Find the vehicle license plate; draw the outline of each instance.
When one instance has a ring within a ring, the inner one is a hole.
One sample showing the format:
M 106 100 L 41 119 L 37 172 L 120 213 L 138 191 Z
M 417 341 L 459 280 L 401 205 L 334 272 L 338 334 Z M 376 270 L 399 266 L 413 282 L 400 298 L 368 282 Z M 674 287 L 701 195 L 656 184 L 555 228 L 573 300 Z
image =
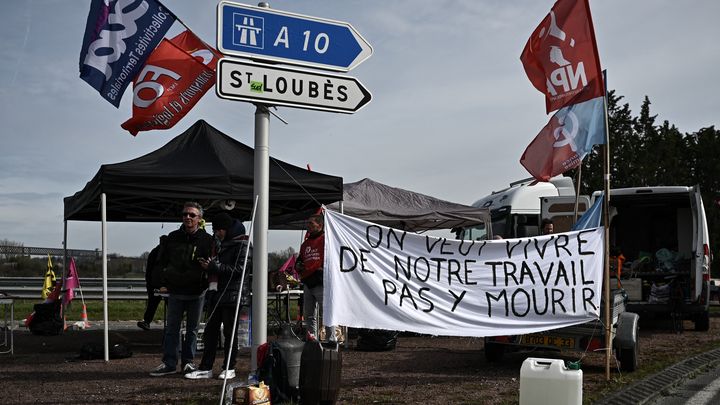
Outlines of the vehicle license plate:
M 536 345 L 547 346 L 551 346 L 561 348 L 575 348 L 575 339 L 573 338 L 554 336 L 534 334 L 524 335 L 521 341 L 522 344 Z

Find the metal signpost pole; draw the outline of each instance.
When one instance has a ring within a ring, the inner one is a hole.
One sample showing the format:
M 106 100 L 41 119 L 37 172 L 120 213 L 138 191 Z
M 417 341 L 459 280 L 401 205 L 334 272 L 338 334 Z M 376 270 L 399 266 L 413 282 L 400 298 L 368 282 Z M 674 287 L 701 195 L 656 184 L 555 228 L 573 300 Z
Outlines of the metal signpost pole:
M 257 104 L 255 115 L 255 141 L 254 164 L 254 192 L 258 197 L 258 201 L 255 227 L 253 229 L 253 263 L 252 304 L 252 334 L 251 371 L 255 371 L 257 367 L 257 347 L 267 341 L 267 285 L 268 259 L 267 242 L 269 207 L 269 123 L 270 115 L 267 106 Z

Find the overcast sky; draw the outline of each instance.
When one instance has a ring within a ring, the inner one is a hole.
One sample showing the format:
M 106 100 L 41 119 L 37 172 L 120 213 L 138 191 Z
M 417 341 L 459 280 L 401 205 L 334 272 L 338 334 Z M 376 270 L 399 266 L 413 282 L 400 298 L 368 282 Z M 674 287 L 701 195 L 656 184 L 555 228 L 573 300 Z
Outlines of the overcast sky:
M 346 183 L 366 178 L 466 205 L 527 175 L 518 161 L 524 149 L 548 120 L 543 99 L 526 78 L 519 57 L 529 35 L 549 11 L 554 1 L 450 0 L 278 1 L 269 1 L 272 8 L 351 23 L 374 48 L 373 56 L 348 74 L 358 78 L 373 94 L 373 101 L 354 116 L 288 108 L 278 109 L 288 126 L 273 118 L 270 127 L 270 155 L 301 167 L 309 163 L 315 171 L 341 176 Z M 3 0 L 0 4 L 0 151 L 0 238 L 20 242 L 27 246 L 60 247 L 63 239 L 63 198 L 81 190 L 103 164 L 123 162 L 158 148 L 200 119 L 252 147 L 255 107 L 248 103 L 219 99 L 211 90 L 173 130 L 142 132 L 134 138 L 119 126 L 131 115 L 131 93 L 128 89 L 118 110 L 79 77 L 78 60 L 90 2 L 86 0 Z M 684 133 L 720 123 L 720 86 L 716 75 L 720 64 L 720 2 L 716 0 L 595 0 L 590 2 L 602 67 L 608 71 L 608 87 L 624 97 L 636 115 L 646 94 L 652 102 L 651 112 L 679 127 Z M 109 224 L 108 251 L 133 256 L 151 250 L 160 235 L 175 229 L 178 224 Z M 217 0 L 166 0 L 162 2 L 205 41 L 215 45 Z M 68 247 L 78 249 L 100 248 L 100 223 L 73 222 L 68 225 Z M 269 251 L 299 246 L 299 232 L 269 231 Z

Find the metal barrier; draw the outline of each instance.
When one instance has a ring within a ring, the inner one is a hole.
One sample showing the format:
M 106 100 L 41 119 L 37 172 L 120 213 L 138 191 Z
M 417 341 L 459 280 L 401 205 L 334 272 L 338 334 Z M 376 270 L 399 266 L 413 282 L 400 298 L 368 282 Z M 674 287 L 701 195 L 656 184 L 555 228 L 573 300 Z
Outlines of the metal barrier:
M 42 277 L 0 277 L 0 291 L 4 292 L 13 297 L 24 299 L 41 299 L 41 294 L 44 278 Z M 143 300 L 147 299 L 146 284 L 144 278 L 108 278 L 108 299 L 113 300 Z M 85 299 L 102 299 L 102 278 L 83 278 L 81 281 L 82 292 Z M 78 290 L 75 294 L 79 294 Z

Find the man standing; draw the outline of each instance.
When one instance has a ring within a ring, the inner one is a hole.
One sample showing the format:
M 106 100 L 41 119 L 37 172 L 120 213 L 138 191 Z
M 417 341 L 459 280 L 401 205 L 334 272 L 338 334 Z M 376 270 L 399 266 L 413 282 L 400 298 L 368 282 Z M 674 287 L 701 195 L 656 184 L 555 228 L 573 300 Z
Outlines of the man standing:
M 199 226 L 203 213 L 202 207 L 197 202 L 186 202 L 183 207 L 182 216 L 183 224 L 180 229 L 170 233 L 162 244 L 158 257 L 157 271 L 162 271 L 162 284 L 169 292 L 167 307 L 167 321 L 163 344 L 163 363 L 151 372 L 150 376 L 160 376 L 177 373 L 178 347 L 180 340 L 180 331 L 183 315 L 186 314 L 186 335 L 181 351 L 182 371 L 186 373 L 196 370 L 193 361 L 196 349 L 197 330 L 202 310 L 205 291 L 208 285 L 206 272 L 201 265 L 201 259 L 211 258 L 213 242 L 212 237 Z
M 221 243 L 216 259 L 201 260 L 201 266 L 208 271 L 210 277 L 217 279 L 217 291 L 208 297 L 209 314 L 203 335 L 204 347 L 202 359 L 198 370 L 185 374 L 185 378 L 192 379 L 201 379 L 212 378 L 212 371 L 216 355 L 219 337 L 222 323 L 225 342 L 224 346 L 225 356 L 223 367 L 228 366 L 228 371 L 224 370 L 219 374 L 219 379 L 231 379 L 235 377 L 237 338 L 231 348 L 232 333 L 234 329 L 236 303 L 239 297 L 242 306 L 247 307 L 250 303 L 250 292 L 251 254 L 249 254 L 246 268 L 243 270 L 244 259 L 249 247 L 249 241 L 242 223 L 225 213 L 221 213 L 214 217 L 212 223 L 214 235 Z M 242 281 L 242 291 L 239 289 Z
M 146 305 L 146 309 L 142 320 L 137 323 L 138 327 L 144 330 L 150 330 L 150 326 L 155 316 L 156 311 L 162 299 L 162 297 L 156 294 L 156 289 L 160 288 L 161 286 L 157 284 L 159 270 L 157 267 L 157 263 L 160 247 L 167 236 L 164 235 L 160 237 L 160 244 L 151 250 L 148 256 L 147 260 L 145 273 L 146 287 L 148 297 Z
M 312 215 L 307 221 L 307 238 L 301 245 L 298 258 L 295 266 L 303 284 L 303 314 L 306 324 L 307 340 L 314 340 L 318 335 L 318 324 L 323 306 L 323 287 L 324 241 L 324 220 L 322 215 Z M 326 326 L 325 331 L 329 340 L 336 340 L 333 328 Z

